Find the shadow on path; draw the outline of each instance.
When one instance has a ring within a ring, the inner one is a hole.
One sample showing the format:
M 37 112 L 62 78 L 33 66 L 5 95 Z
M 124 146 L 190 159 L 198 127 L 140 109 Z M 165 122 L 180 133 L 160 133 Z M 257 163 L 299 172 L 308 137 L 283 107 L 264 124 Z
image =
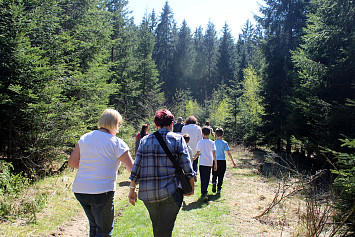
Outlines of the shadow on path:
M 204 206 L 209 205 L 210 200 L 211 201 L 215 201 L 218 200 L 221 196 L 220 194 L 217 194 L 213 195 L 207 195 L 208 199 L 207 201 L 204 201 L 202 197 L 200 197 L 197 201 L 190 203 L 187 206 L 184 200 L 182 208 L 183 211 L 190 211 L 190 210 L 202 208 Z

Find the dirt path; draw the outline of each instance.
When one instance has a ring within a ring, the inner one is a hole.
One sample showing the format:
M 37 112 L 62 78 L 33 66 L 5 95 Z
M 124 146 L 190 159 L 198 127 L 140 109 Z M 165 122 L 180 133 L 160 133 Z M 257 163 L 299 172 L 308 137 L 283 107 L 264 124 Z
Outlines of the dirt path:
M 70 221 L 65 222 L 60 226 L 58 227 L 56 231 L 50 234 L 49 236 L 72 237 L 79 237 L 88 236 L 89 234 L 89 227 L 88 220 L 85 214 L 84 210 L 81 210 L 79 214 L 71 219 Z M 117 191 L 115 193 L 115 200 L 122 198 L 127 195 L 127 188 L 119 187 L 117 187 Z M 124 186 L 126 186 L 126 183 L 124 183 Z M 128 198 L 127 201 L 128 203 Z
M 50 236 L 72 237 L 77 237 L 88 236 L 88 221 L 86 216 L 83 210 L 82 210 L 78 216 L 74 217 L 69 221 L 64 223 L 59 227 L 57 231 L 49 235 Z

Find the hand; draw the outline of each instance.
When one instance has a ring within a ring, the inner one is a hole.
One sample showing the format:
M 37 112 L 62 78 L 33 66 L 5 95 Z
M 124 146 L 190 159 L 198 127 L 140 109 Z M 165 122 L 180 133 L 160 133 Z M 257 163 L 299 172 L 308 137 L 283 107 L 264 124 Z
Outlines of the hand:
M 129 196 L 128 194 L 129 201 L 134 207 L 135 205 L 135 204 L 137 201 L 137 194 L 135 190 L 136 189 L 130 189 Z
M 194 194 L 194 189 L 192 192 L 188 194 L 184 194 L 184 196 L 190 196 Z
M 217 164 L 215 162 L 214 167 L 214 171 L 217 171 Z

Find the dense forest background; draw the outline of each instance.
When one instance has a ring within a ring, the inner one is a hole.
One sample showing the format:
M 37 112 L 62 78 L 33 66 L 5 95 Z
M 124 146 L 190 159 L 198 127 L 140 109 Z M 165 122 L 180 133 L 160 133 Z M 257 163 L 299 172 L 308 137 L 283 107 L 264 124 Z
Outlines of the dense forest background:
M 152 123 L 154 113 L 157 109 L 167 107 L 177 117 L 196 116 L 201 123 L 208 120 L 214 128 L 223 127 L 230 142 L 239 143 L 249 146 L 263 145 L 274 149 L 277 153 L 297 154 L 306 159 L 317 159 L 325 163 L 329 161 L 341 167 L 352 167 L 355 161 L 353 153 L 355 133 L 355 8 L 353 0 L 264 0 L 254 26 L 247 20 L 238 39 L 234 39 L 226 21 L 224 29 L 216 29 L 212 21 L 196 29 L 190 29 L 186 20 L 179 26 L 167 1 L 160 12 L 147 13 L 139 25 L 135 24 L 126 0 L 0 0 L 0 158 L 12 166 L 15 172 L 22 171 L 28 175 L 35 176 L 40 172 L 49 172 L 53 165 L 64 160 L 82 134 L 95 128 L 99 116 L 106 107 L 116 108 L 124 116 L 124 126 L 119 135 L 128 141 L 139 130 L 142 123 Z M 347 154 L 350 158 L 338 160 L 339 154 Z

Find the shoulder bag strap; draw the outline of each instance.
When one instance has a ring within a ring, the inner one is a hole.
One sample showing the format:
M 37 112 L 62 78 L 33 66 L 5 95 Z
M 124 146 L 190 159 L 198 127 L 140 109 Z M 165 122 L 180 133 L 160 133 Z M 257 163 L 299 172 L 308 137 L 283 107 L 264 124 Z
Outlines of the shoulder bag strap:
M 158 141 L 169 158 L 173 164 L 177 172 L 178 173 L 182 173 L 182 169 L 181 168 L 178 164 L 176 160 L 173 156 L 171 152 L 167 146 L 161 135 L 157 130 L 154 134 Z

